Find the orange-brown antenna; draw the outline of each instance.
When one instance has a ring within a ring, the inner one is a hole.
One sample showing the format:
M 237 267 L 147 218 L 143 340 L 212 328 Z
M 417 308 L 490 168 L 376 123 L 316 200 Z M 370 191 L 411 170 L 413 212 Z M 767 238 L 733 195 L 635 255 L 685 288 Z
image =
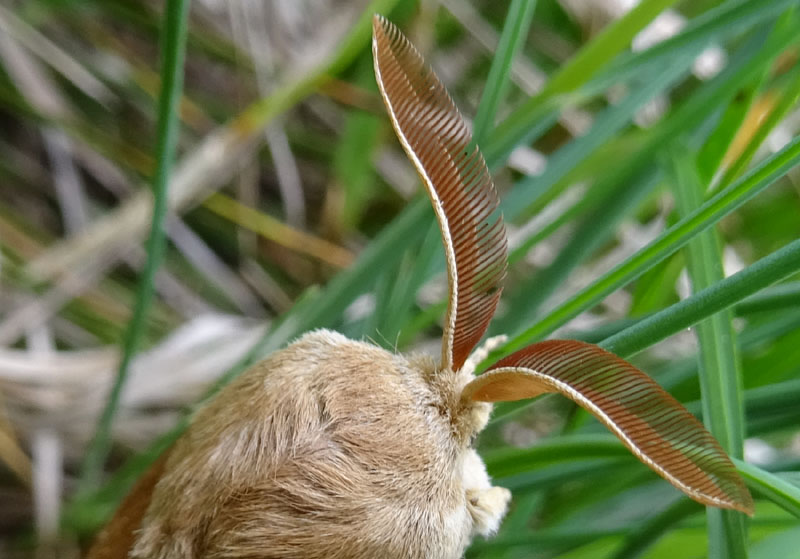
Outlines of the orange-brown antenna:
M 498 201 L 496 192 L 484 160 L 477 146 L 472 143 L 470 131 L 443 85 L 413 46 L 391 22 L 376 14 L 373 24 L 373 50 L 376 78 L 396 133 L 426 186 L 440 225 L 446 254 L 449 285 L 449 303 L 444 330 L 442 367 L 457 371 L 484 334 L 497 306 L 507 262 L 507 243 L 502 217 L 497 213 Z
M 500 361 L 465 387 L 462 397 L 475 401 L 513 401 L 554 392 L 565 395 L 589 411 L 608 427 L 639 459 L 690 497 L 704 504 L 753 513 L 753 501 L 734 465 L 711 434 L 684 407 L 646 375 L 624 360 L 592 344 L 570 340 L 552 340 L 535 344 L 519 351 Z

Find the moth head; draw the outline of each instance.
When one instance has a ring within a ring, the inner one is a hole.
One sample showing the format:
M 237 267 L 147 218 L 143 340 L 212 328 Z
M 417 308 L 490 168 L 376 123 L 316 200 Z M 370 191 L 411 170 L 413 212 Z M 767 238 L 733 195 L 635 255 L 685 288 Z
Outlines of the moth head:
M 497 194 L 481 152 L 471 137 L 470 130 L 443 85 L 418 52 L 394 25 L 379 15 L 373 20 L 373 51 L 376 79 L 391 121 L 402 146 L 416 168 L 430 198 L 441 232 L 446 256 L 449 296 L 443 331 L 441 366 L 432 382 L 451 395 L 450 406 L 455 433 L 463 441 L 468 441 L 487 424 L 491 402 L 520 400 L 555 391 L 571 399 L 603 422 L 640 460 L 693 499 L 710 505 L 752 513 L 753 501 L 730 459 L 703 426 L 677 401 L 633 365 L 595 345 L 569 340 L 553 340 L 531 345 L 501 360 L 480 376 L 473 378 L 468 358 L 485 333 L 499 301 L 507 265 L 507 241 L 502 217 L 499 213 Z

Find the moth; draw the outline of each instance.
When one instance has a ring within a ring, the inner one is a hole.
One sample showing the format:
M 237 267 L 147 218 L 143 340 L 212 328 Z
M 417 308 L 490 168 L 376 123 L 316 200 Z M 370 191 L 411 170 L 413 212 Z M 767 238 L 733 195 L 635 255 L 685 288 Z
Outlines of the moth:
M 493 485 L 472 442 L 488 421 L 493 402 L 524 399 L 559 392 L 596 416 L 636 457 L 690 497 L 704 504 L 752 513 L 753 501 L 727 454 L 695 418 L 645 374 L 626 361 L 592 344 L 569 340 L 552 340 L 534 344 L 501 360 L 476 377 L 473 373 L 478 346 L 496 309 L 507 267 L 507 242 L 497 194 L 480 151 L 447 91 L 410 42 L 388 20 L 376 15 L 373 24 L 373 50 L 376 79 L 395 132 L 425 185 L 441 230 L 446 259 L 449 293 L 440 358 L 397 354 L 325 329 L 309 332 L 239 376 L 196 414 L 187 430 L 140 480 L 92 547 L 89 559 L 243 558 L 458 559 L 475 535 L 489 536 L 497 530 L 511 498 L 509 491 Z

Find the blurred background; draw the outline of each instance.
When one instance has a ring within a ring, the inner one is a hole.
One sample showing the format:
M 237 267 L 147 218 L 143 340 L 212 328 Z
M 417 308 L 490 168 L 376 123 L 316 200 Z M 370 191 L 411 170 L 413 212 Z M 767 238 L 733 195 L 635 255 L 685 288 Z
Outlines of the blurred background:
M 399 350 L 438 352 L 446 286 L 439 236 L 415 174 L 393 134 L 375 86 L 365 17 L 377 10 L 389 14 L 421 49 L 469 120 L 493 84 L 487 75 L 510 9 L 530 3 L 531 23 L 505 73 L 510 84 L 481 143 L 505 204 L 514 261 L 493 333 L 517 334 L 559 312 L 560 307 L 687 214 L 675 200 L 674 169 L 690 160 L 706 196 L 733 183 L 791 142 L 800 129 L 797 1 L 643 1 L 650 7 L 615 36 L 632 35 L 615 46 L 601 34 L 638 4 L 635 0 L 542 0 L 527 3 L 483 0 L 195 0 L 191 5 L 178 155 L 170 185 L 166 256 L 153 282 L 156 294 L 113 425 L 113 446 L 104 477 L 92 492 L 75 493 L 82 461 L 113 381 L 144 261 L 152 204 L 162 2 L 137 0 L 0 0 L 0 557 L 76 557 L 181 419 L 221 379 L 313 327 L 328 327 Z M 507 467 L 516 449 L 557 436 L 593 436 L 596 426 L 560 399 L 545 399 L 492 425 L 482 441 L 492 473 L 522 495 L 497 546 L 482 541 L 469 552 L 474 557 L 625 557 L 644 519 L 678 509 L 675 522 L 660 524 L 647 557 L 700 557 L 705 553 L 703 512 L 628 458 L 573 455 L 569 467 L 528 456 L 533 478 Z M 785 472 L 800 465 L 800 291 L 796 274 L 770 292 L 738 304 L 729 321 L 738 336 L 734 357 L 746 408 L 746 459 Z M 800 237 L 800 172 L 791 164 L 771 187 L 721 221 L 716 230 L 724 275 L 731 275 Z M 658 261 L 620 290 L 539 332 L 597 342 L 693 292 L 682 251 Z M 697 337 L 686 330 L 648 347 L 635 361 L 699 413 Z M 797 519 L 775 504 L 761 503 L 751 534 L 756 551 L 795 536 Z M 569 67 L 590 47 L 595 57 Z

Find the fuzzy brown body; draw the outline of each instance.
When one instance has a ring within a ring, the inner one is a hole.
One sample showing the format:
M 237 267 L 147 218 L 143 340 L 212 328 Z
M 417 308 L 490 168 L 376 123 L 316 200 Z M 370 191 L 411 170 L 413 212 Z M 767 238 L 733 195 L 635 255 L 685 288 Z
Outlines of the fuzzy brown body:
M 474 532 L 488 532 L 497 525 L 509 498 L 506 490 L 490 487 L 482 464 L 468 441 L 485 424 L 489 404 L 460 402 L 462 384 L 454 372 L 437 372 L 433 360 L 426 357 L 406 358 L 325 330 L 313 332 L 244 373 L 198 414 L 187 433 L 172 448 L 136 536 L 131 557 L 146 559 L 186 557 L 223 558 L 459 558 Z M 90 559 L 102 558 L 102 535 Z

